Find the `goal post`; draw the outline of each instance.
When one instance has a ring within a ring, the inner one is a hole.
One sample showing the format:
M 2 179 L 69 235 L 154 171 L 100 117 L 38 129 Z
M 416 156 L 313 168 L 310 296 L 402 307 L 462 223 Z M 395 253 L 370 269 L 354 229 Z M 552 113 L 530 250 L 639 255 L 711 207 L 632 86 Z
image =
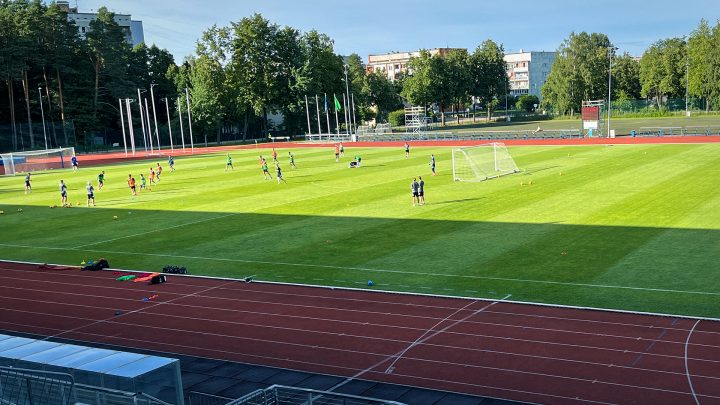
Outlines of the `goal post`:
M 452 155 L 453 181 L 482 181 L 518 172 L 520 171 L 504 143 L 490 143 L 473 147 L 459 148 L 453 148 Z
M 53 169 L 71 168 L 71 157 L 76 153 L 73 147 L 67 148 L 62 148 L 43 150 L 24 152 L 16 152 L 0 154 L 4 175 L 14 175 L 18 173 L 41 171 Z

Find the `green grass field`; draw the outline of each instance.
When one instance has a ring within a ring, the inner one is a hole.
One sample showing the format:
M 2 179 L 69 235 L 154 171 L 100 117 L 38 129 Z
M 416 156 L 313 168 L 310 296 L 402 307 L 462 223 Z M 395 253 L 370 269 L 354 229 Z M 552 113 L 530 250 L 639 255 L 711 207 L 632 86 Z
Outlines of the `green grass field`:
M 132 198 L 125 182 L 128 173 L 147 173 L 150 162 L 83 168 L 77 174 L 66 170 L 35 174 L 32 195 L 23 195 L 23 176 L 0 178 L 1 258 L 78 265 L 84 259 L 107 257 L 112 267 L 156 271 L 169 264 L 186 266 L 192 274 L 238 277 L 254 276 L 262 280 L 492 298 L 537 302 L 716 317 L 720 315 L 720 144 L 545 147 L 509 147 L 522 173 L 480 183 L 453 183 L 448 148 L 414 148 L 410 159 L 404 159 L 401 148 L 349 149 L 347 155 L 362 154 L 364 168 L 347 169 L 348 157 L 336 164 L 329 149 L 303 148 L 294 150 L 299 169 L 289 169 L 286 150 L 279 150 L 288 184 L 263 180 L 256 157 L 267 150 L 234 151 L 235 172 L 225 172 L 224 154 L 177 158 L 175 174 L 166 170 L 159 185 Z M 101 169 L 107 172 L 106 188 L 96 192 L 98 207 L 85 208 L 84 181 L 94 180 Z M 427 206 L 412 207 L 409 186 L 413 175 L 426 178 Z M 47 207 L 59 204 L 58 180 L 69 183 L 70 201 L 82 205 L 68 209 Z M 428 165 L 430 153 L 437 155 L 439 175 L 431 178 Z

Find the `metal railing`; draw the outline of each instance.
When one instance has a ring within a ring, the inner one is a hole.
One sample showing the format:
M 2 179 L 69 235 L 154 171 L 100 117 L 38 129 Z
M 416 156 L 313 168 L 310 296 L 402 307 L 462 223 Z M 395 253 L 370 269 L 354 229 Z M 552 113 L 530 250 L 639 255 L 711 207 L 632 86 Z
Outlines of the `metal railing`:
M 278 385 L 274 385 L 266 389 L 255 391 L 229 403 L 226 405 L 404 405 L 398 402 L 364 397 L 338 393 Z
M 187 402 L 188 405 L 225 405 L 232 401 L 232 398 L 225 397 L 192 391 L 188 393 Z
M 72 375 L 65 373 L 9 367 L 0 367 L 0 404 L 7 405 L 68 405 L 72 403 L 99 405 L 172 405 L 142 392 L 134 393 L 75 383 Z
M 40 372 L 25 369 L 8 367 L 0 367 L 0 403 L 16 405 L 68 405 L 71 399 L 74 385 L 74 380 L 71 374 L 51 372 Z
M 706 126 L 691 126 L 687 127 L 640 127 L 636 133 L 637 136 L 646 137 L 675 136 L 703 136 L 720 135 L 720 127 Z

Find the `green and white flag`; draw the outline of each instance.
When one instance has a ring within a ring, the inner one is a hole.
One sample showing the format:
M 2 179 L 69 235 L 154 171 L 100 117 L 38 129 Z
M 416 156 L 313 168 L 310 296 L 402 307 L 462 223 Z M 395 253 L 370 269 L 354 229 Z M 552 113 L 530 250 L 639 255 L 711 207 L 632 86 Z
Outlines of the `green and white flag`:
M 341 111 L 342 109 L 341 105 L 336 96 L 334 95 L 333 95 L 335 107 L 336 111 Z

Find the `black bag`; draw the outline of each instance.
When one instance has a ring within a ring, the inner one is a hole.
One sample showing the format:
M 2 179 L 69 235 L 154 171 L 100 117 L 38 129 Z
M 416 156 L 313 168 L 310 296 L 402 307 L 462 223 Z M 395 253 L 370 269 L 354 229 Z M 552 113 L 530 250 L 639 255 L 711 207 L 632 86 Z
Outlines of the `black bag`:
M 86 266 L 82 268 L 82 270 L 95 271 L 101 270 L 107 268 L 109 268 L 109 264 L 107 260 L 103 258 L 101 258 L 96 261 L 90 261 Z
M 187 274 L 187 271 L 185 267 L 167 265 L 163 268 L 163 273 L 170 274 Z

